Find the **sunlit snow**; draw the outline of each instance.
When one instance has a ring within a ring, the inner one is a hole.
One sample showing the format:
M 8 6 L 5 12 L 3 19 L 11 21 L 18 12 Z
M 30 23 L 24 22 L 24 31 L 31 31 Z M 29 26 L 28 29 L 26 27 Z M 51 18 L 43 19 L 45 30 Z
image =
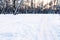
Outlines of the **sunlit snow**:
M 19 14 L 17 15 L 9 14 L 3 15 L 5 14 L 0 14 L 0 40 L 60 40 L 60 15 L 58 14 Z

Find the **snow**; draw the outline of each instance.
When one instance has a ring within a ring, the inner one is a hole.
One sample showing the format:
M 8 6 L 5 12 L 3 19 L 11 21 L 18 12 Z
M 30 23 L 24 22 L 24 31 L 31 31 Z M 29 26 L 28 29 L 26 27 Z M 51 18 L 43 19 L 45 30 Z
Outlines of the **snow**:
M 5 14 L 0 14 L 0 40 L 60 40 L 60 15 L 58 14 L 19 14 L 17 15 L 9 14 L 3 15 Z

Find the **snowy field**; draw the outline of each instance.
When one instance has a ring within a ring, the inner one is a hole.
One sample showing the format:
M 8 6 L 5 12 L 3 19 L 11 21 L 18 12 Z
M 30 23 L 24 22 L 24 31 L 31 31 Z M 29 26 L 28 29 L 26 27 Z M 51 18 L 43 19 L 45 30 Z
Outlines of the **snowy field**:
M 0 40 L 60 40 L 60 15 L 58 14 L 19 14 L 17 15 L 9 14 L 3 15 L 5 14 L 0 14 Z

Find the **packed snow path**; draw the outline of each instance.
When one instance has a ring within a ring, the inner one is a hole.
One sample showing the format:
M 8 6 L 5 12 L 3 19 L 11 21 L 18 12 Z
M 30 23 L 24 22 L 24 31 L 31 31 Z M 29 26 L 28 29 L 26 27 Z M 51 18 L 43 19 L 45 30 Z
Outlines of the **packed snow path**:
M 60 40 L 60 15 L 56 14 L 21 14 L 17 15 L 7 14 L 5 15 L 1 14 L 0 17 L 0 40 Z

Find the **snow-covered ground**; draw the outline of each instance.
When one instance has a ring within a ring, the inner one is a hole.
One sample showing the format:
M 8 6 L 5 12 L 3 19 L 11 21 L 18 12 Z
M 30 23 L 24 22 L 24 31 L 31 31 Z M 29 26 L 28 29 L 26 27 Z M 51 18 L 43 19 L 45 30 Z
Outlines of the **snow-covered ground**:
M 60 40 L 60 15 L 58 14 L 19 14 L 17 15 L 9 14 L 3 15 L 5 14 L 0 14 L 0 40 Z

